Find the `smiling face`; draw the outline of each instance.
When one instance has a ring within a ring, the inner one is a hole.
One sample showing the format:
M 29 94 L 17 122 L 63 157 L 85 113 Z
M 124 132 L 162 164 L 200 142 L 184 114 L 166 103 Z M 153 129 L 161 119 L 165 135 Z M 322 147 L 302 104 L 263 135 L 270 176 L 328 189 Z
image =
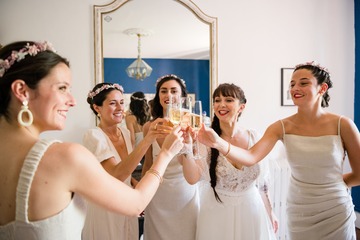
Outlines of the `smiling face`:
M 321 104 L 321 100 L 322 94 L 328 89 L 326 84 L 319 85 L 316 78 L 313 75 L 310 70 L 304 69 L 300 69 L 293 72 L 292 79 L 290 83 L 290 91 L 293 101 L 295 105 L 300 106 L 308 104 L 312 105 L 315 104 Z
M 115 125 L 122 122 L 122 121 L 124 117 L 124 96 L 120 90 L 114 89 L 113 90 L 109 92 L 106 96 L 106 97 L 101 106 L 94 105 L 94 109 L 101 115 L 100 120 L 102 125 Z
M 239 99 L 235 98 L 231 96 L 223 96 L 221 93 L 220 95 L 214 98 L 214 102 L 213 107 L 214 113 L 220 121 L 229 122 L 236 122 L 238 118 L 239 115 L 245 107 L 245 104 L 240 103 Z
M 29 109 L 33 113 L 34 117 L 33 125 L 37 127 L 41 132 L 47 130 L 62 130 L 65 126 L 66 116 L 70 107 L 75 106 L 76 102 L 70 91 L 72 82 L 70 69 L 64 63 L 60 63 L 51 70 L 49 74 L 40 81 L 36 90 L 30 91 Z
M 164 110 L 165 112 L 167 108 L 167 104 L 169 104 L 171 98 L 173 102 L 180 98 L 182 91 L 181 93 L 181 88 L 179 83 L 175 80 L 168 80 L 162 84 L 159 90 L 159 97 L 160 103 Z

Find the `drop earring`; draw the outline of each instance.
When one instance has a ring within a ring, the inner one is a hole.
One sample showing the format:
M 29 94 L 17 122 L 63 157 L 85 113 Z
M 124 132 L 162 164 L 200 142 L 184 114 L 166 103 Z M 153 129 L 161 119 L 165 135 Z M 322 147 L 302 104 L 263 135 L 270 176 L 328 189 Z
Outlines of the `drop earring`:
M 26 100 L 25 99 L 22 103 L 21 109 L 18 114 L 17 119 L 20 125 L 26 127 L 30 126 L 33 122 L 33 116 L 31 112 L 28 108 L 28 101 Z M 25 112 L 28 116 L 28 120 L 27 121 L 23 121 L 23 115 Z

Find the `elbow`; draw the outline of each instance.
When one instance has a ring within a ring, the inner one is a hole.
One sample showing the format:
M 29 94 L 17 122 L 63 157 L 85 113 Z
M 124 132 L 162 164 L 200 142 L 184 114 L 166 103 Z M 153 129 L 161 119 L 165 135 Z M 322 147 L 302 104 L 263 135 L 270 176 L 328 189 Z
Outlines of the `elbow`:
M 188 184 L 193 185 L 195 185 L 199 180 L 199 179 L 192 177 L 186 177 L 185 175 L 185 180 L 186 180 Z

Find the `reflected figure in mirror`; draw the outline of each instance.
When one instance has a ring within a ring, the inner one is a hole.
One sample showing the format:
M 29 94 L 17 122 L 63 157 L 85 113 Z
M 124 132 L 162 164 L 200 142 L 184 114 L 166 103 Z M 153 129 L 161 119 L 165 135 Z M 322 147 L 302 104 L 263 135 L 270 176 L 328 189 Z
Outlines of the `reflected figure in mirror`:
M 131 142 L 133 145 L 133 147 L 136 147 L 143 138 L 143 125 L 150 120 L 151 117 L 150 112 L 150 108 L 144 93 L 142 92 L 136 92 L 131 95 L 130 99 L 131 101 L 129 105 L 129 111 L 126 115 L 125 117 L 126 125 L 127 128 L 130 132 Z

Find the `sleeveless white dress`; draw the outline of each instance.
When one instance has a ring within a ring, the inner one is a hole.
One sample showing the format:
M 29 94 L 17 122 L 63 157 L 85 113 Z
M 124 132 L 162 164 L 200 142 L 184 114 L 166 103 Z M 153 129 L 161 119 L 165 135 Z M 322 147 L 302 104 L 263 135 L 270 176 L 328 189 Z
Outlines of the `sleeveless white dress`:
M 141 141 L 142 139 L 143 141 L 144 135 L 143 137 L 143 132 L 138 132 L 136 133 L 135 134 L 135 148 Z
M 193 185 L 188 184 L 183 175 L 182 166 L 178 161 L 177 157 L 174 157 L 169 164 L 163 177 L 163 181 L 157 191 L 155 195 L 145 210 L 144 221 L 144 240 L 195 240 L 196 223 L 199 205 L 198 204 L 197 184 Z M 160 150 L 159 144 L 155 141 L 152 146 L 153 148 L 153 158 L 155 162 Z
M 217 182 L 215 189 L 223 203 L 216 201 L 213 190 L 210 185 L 210 178 L 208 175 L 209 165 L 204 171 L 205 180 L 201 182 L 200 193 L 200 211 L 197 224 L 197 231 L 196 240 L 275 240 L 276 238 L 270 219 L 258 189 L 257 184 L 260 188 L 268 181 L 267 177 L 269 176 L 265 164 L 257 164 L 250 167 L 245 167 L 241 170 L 236 168 L 219 152 L 218 163 L 216 168 Z M 256 142 L 257 138 L 254 131 L 249 130 L 249 148 Z
M 331 135 L 314 137 L 286 134 L 283 122 L 281 121 L 284 133 L 283 140 L 292 174 L 290 180 L 287 202 L 288 224 L 290 239 L 295 240 L 329 239 L 336 240 L 355 240 L 355 218 L 354 207 L 349 190 L 343 179 L 343 166 L 345 154 L 340 133 L 340 118 L 338 124 L 338 135 Z
M 139 238 L 138 221 L 138 217 L 131 217 L 111 212 L 104 209 L 90 202 L 89 201 L 85 224 L 83 231 L 83 235 L 82 239 L 87 240 L 136 240 Z M 99 162 L 100 162 L 111 157 L 115 157 L 116 161 L 120 163 L 121 159 L 117 151 L 109 138 L 100 128 L 96 127 L 95 129 L 89 129 L 85 134 L 83 140 L 83 144 L 95 155 Z M 119 126 L 119 128 L 124 137 L 128 153 L 132 152 L 132 146 L 129 132 L 127 128 Z M 131 186 L 130 180 L 131 176 L 124 181 L 127 185 Z
M 0 239 L 13 240 L 13 239 L 20 240 L 73 240 L 81 240 L 81 231 L 84 223 L 85 215 L 85 204 L 81 197 L 75 194 L 69 205 L 59 213 L 51 217 L 37 221 L 30 221 L 28 218 L 28 203 L 30 190 L 33 179 L 36 173 L 37 168 L 44 154 L 49 146 L 54 143 L 61 142 L 56 140 L 49 140 L 43 139 L 36 142 L 29 152 L 23 164 L 21 171 L 17 188 L 16 199 L 16 219 L 12 222 L 0 227 Z

